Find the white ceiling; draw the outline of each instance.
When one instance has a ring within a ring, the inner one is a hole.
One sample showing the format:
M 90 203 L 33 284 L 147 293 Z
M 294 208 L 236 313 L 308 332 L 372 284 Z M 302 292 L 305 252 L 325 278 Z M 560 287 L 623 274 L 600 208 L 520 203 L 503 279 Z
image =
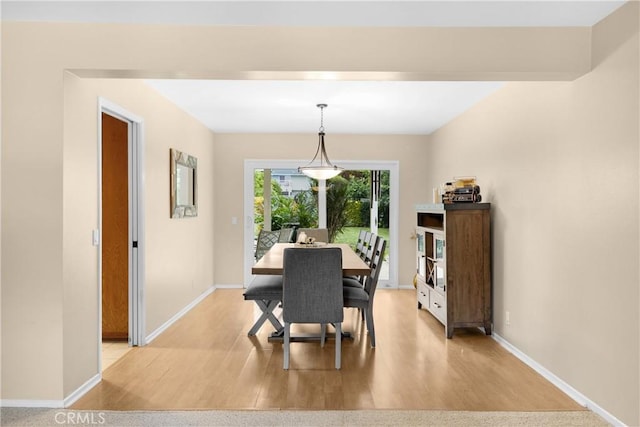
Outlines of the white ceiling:
M 320 112 L 315 104 L 326 103 L 324 126 L 327 133 L 429 134 L 502 86 L 502 82 L 439 82 L 315 80 L 293 81 L 246 80 L 177 80 L 147 80 L 149 85 L 216 132 L 258 132 L 297 133 L 316 132 L 320 124 Z M 625 3 L 617 0 L 575 0 L 491 1 L 479 0 L 415 1 L 222 1 L 35 1 L 22 0 L 1 2 L 2 21 L 114 22 L 129 23 L 210 25 L 360 26 L 592 26 Z
M 320 110 L 315 106 L 319 103 L 325 103 L 329 106 L 324 110 L 324 126 L 327 133 L 387 134 L 429 134 L 501 86 L 501 82 L 433 82 L 381 81 L 273 81 L 151 80 L 147 82 L 181 108 L 188 112 L 214 131 L 222 133 L 253 132 L 278 133 L 305 133 L 317 131 L 320 125 Z

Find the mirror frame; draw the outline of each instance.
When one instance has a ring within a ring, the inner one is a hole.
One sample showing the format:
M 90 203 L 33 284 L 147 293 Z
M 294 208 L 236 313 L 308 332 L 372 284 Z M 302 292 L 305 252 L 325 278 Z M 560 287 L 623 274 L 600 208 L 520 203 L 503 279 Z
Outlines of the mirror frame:
M 197 158 L 180 151 L 172 148 L 170 152 L 170 218 L 196 217 L 198 212 L 197 179 Z M 193 187 L 191 190 L 193 193 L 193 199 L 191 204 L 178 204 L 178 193 L 182 190 L 178 186 L 177 173 L 178 165 L 184 166 L 193 170 Z

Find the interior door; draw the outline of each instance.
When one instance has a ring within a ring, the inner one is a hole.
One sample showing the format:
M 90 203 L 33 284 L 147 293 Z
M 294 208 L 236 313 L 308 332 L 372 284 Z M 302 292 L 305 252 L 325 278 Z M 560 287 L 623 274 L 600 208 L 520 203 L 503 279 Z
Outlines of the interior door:
M 128 296 L 129 265 L 128 242 L 128 215 L 129 211 L 128 182 L 128 123 L 102 112 L 102 340 L 128 340 L 128 309 L 129 305 Z

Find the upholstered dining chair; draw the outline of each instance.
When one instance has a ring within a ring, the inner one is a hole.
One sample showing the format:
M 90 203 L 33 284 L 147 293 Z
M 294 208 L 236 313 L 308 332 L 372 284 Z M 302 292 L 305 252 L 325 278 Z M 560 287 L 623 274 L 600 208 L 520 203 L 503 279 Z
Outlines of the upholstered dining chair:
M 370 337 L 371 347 L 375 347 L 375 330 L 373 314 L 373 302 L 381 267 L 384 259 L 384 253 L 386 246 L 386 240 L 378 236 L 375 244 L 375 248 L 370 263 L 371 271 L 370 275 L 365 278 L 364 287 L 348 286 L 346 283 L 343 288 L 344 307 L 349 308 L 353 307 L 358 308 L 364 312 L 364 317 Z M 343 282 L 350 280 L 345 278 Z
M 301 228 L 297 230 L 298 237 L 303 231 L 308 237 L 314 237 L 317 242 L 322 242 L 329 243 L 329 238 L 328 229 L 324 228 Z
M 256 261 L 260 260 L 264 255 L 273 245 L 279 241 L 280 235 L 280 230 L 276 231 L 260 230 L 258 237 L 256 247 L 255 257 Z
M 289 369 L 290 355 L 290 328 L 292 323 L 316 323 L 324 326 L 328 323 L 332 323 L 336 329 L 335 354 L 335 369 L 341 369 L 341 342 L 343 314 L 342 255 L 341 248 L 285 248 L 283 254 L 283 289 L 282 312 L 284 324 L 284 352 L 283 369 Z

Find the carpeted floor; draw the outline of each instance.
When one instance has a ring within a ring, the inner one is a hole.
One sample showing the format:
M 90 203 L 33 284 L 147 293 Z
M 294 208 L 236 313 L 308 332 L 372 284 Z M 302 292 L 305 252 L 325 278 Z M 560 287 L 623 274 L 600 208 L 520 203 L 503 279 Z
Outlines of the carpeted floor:
M 34 426 L 147 426 L 162 427 L 195 426 L 383 426 L 470 426 L 478 427 L 489 426 L 517 427 L 522 426 L 605 426 L 609 425 L 601 418 L 591 411 L 523 412 L 492 412 L 393 410 L 337 411 L 204 411 L 76 411 L 60 409 L 26 408 L 1 408 L 0 425 L 25 427 Z

